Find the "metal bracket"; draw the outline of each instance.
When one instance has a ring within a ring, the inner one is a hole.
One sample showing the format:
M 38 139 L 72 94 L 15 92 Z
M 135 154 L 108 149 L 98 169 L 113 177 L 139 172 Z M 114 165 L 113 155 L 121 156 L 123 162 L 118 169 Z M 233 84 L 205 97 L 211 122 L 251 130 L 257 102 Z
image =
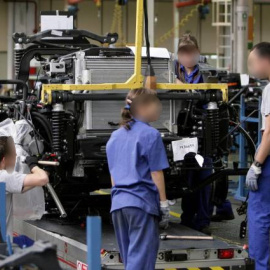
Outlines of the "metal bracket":
M 41 42 L 43 38 L 49 38 L 47 37 L 53 38 L 80 37 L 86 37 L 93 40 L 97 41 L 103 44 L 105 43 L 112 44 L 116 43 L 118 39 L 118 34 L 116 33 L 109 33 L 105 36 L 100 36 L 85 30 L 48 30 L 41 32 L 34 35 L 28 36 L 24 33 L 14 33 L 13 35 L 13 39 L 15 43 L 24 44 L 34 43 L 37 42 Z

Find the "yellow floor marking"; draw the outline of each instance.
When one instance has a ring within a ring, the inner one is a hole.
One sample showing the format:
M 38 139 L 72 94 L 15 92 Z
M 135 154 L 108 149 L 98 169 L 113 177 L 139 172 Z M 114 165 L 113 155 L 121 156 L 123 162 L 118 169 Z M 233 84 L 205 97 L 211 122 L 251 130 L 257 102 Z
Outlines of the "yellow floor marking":
M 101 195 L 109 195 L 110 193 L 100 190 L 97 190 L 93 192 Z
M 177 218 L 180 218 L 181 214 L 171 211 L 170 210 L 170 215 Z
M 215 267 L 210 267 L 210 269 L 215 270 L 224 270 L 224 268 L 217 266 L 213 266 Z
M 200 270 L 200 268 L 186 268 L 189 270 Z
M 163 269 L 166 270 L 178 270 L 175 268 L 165 268 L 167 269 Z
M 218 239 L 226 242 L 232 244 L 239 246 L 243 246 L 244 245 L 238 242 L 232 241 L 228 239 L 224 238 L 214 235 L 214 234 L 213 232 L 214 237 Z

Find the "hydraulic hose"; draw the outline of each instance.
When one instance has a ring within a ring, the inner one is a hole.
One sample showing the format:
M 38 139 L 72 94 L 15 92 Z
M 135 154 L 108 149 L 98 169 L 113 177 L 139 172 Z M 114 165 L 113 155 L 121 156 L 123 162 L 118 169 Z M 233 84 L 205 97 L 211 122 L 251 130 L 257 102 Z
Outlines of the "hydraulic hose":
M 39 123 L 42 127 L 44 131 L 45 131 L 49 141 L 51 147 L 52 143 L 52 133 L 51 128 L 48 122 L 48 121 L 45 116 L 41 115 L 42 114 L 35 112 L 30 113 L 32 114 L 32 118 L 37 121 L 39 122 Z
M 230 120 L 230 123 L 238 129 L 245 137 L 251 147 L 251 152 L 252 150 L 251 155 L 252 159 L 254 159 L 255 154 L 256 150 L 256 146 L 254 142 L 246 130 L 241 126 L 235 122 Z

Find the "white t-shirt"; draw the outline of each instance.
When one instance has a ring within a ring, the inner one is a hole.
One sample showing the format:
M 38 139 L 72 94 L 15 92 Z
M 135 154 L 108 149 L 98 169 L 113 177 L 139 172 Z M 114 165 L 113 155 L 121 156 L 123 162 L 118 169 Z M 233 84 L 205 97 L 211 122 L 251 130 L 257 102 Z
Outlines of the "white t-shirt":
M 270 113 L 270 82 L 264 89 L 262 95 L 261 111 L 262 119 L 262 126 L 261 130 L 265 130 L 265 123 L 266 119 L 265 119 Z
M 13 231 L 13 194 L 18 193 L 22 193 L 23 185 L 26 174 L 23 174 L 15 172 L 9 174 L 6 170 L 0 170 L 0 182 L 5 182 L 6 184 L 6 215 L 7 231 L 7 235 L 10 235 L 12 239 Z

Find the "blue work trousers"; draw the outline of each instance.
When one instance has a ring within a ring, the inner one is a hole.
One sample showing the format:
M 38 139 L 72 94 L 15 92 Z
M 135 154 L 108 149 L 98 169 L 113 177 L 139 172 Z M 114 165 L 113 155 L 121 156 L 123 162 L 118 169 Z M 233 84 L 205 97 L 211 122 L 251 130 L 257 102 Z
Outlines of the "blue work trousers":
M 248 215 L 249 237 L 249 253 L 251 258 L 255 260 L 255 270 L 269 270 L 269 255 L 270 251 L 269 246 L 270 219 L 270 157 L 268 156 L 264 163 L 262 167 L 262 172 L 258 180 L 258 191 L 250 191 L 249 195 L 248 208 Z
M 147 213 L 139 208 L 127 207 L 112 212 L 112 218 L 117 240 L 119 247 L 122 260 L 125 266 L 125 270 L 154 270 L 159 246 L 159 236 L 158 217 Z
M 221 205 L 217 205 L 216 208 L 216 215 L 232 215 L 234 214 L 233 211 L 231 203 L 227 198 Z M 214 214 L 214 210 L 215 204 L 214 206 L 212 202 L 210 208 L 210 214 L 211 216 Z
M 225 214 L 229 215 L 233 215 L 233 211 L 231 203 L 229 200 L 225 200 L 223 204 L 219 206 L 216 206 L 216 214 L 219 215 L 225 215 L 223 214 L 227 215 Z
M 182 210 L 183 212 L 181 216 L 181 224 L 194 229 L 200 230 L 210 225 L 210 214 L 211 208 L 210 201 L 211 191 L 211 187 L 212 186 L 208 185 L 197 192 L 187 195 L 182 198 Z M 202 181 L 207 177 L 212 174 L 212 169 L 207 170 L 192 170 L 188 172 L 188 184 L 190 188 L 194 188 Z M 211 159 L 205 158 L 204 166 L 211 167 L 212 163 Z

